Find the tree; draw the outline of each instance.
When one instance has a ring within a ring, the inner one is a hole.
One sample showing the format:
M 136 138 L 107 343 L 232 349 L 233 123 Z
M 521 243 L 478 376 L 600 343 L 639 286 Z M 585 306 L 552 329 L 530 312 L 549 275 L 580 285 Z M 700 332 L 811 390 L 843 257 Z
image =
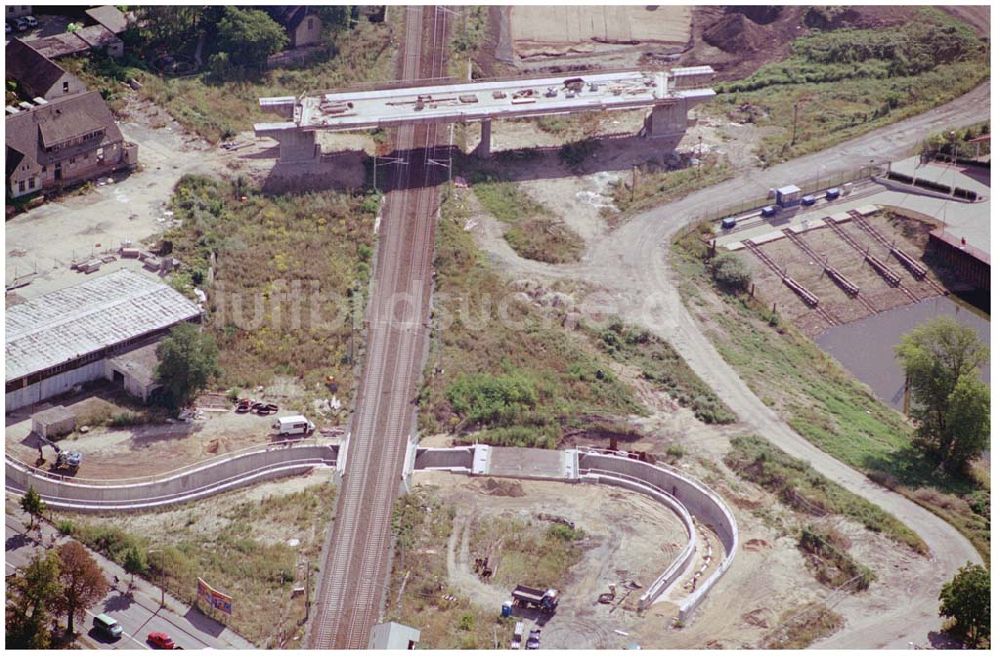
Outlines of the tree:
M 228 54 L 230 61 L 254 68 L 260 68 L 266 63 L 267 57 L 282 50 L 288 42 L 288 38 L 283 28 L 262 11 L 253 9 L 241 9 L 231 6 L 226 6 L 224 14 L 218 25 L 218 41 L 219 51 Z
M 990 634 L 990 575 L 988 570 L 982 566 L 968 563 L 960 569 L 955 577 L 942 588 L 939 598 L 940 604 L 939 612 L 941 616 L 955 619 L 950 632 L 964 642 L 968 641 L 972 647 L 978 647 L 981 640 L 985 640 L 988 645 Z
M 160 361 L 157 370 L 158 381 L 164 386 L 167 405 L 175 411 L 190 402 L 198 391 L 204 387 L 210 378 L 218 373 L 218 350 L 213 338 L 209 335 L 201 333 L 195 325 L 184 323 L 174 328 L 168 337 L 162 341 L 157 350 L 157 355 Z
M 738 291 L 745 290 L 749 286 L 752 276 L 750 269 L 744 260 L 734 253 L 725 253 L 717 256 L 710 262 L 710 268 L 714 279 L 722 288 Z
M 67 631 L 72 636 L 74 632 L 74 620 L 82 619 L 85 609 L 100 601 L 108 591 L 109 584 L 102 570 L 83 545 L 75 541 L 69 541 L 56 550 L 63 565 L 59 579 L 63 590 L 57 602 L 57 611 L 67 614 Z
M 44 649 L 50 647 L 51 612 L 55 607 L 62 590 L 59 580 L 60 560 L 54 551 L 37 553 L 27 565 L 17 569 L 6 581 L 6 647 L 17 649 Z
M 135 545 L 131 545 L 127 551 L 124 558 L 124 567 L 127 573 L 132 576 L 133 583 L 135 574 L 144 572 L 147 568 L 146 556 Z
M 44 514 L 46 507 L 44 502 L 33 486 L 29 486 L 28 491 L 21 497 L 20 502 L 21 509 L 30 516 L 30 520 L 29 530 L 35 527 L 39 520 Z
M 979 369 L 988 357 L 988 347 L 981 342 L 973 329 L 961 325 L 951 317 L 937 317 L 904 335 L 896 350 L 897 358 L 902 365 L 909 383 L 913 402 L 911 414 L 918 422 L 918 440 L 931 458 L 956 471 L 964 469 L 970 459 L 985 447 L 989 438 L 989 389 L 979 378 Z

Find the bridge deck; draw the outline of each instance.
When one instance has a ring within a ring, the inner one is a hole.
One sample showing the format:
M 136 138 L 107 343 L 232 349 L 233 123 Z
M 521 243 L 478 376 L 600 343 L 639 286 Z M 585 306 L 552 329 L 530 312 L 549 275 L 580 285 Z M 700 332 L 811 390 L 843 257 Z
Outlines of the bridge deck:
M 646 73 L 639 71 L 588 74 L 517 80 L 478 82 L 381 90 L 337 92 L 294 99 L 288 97 L 260 98 L 260 108 L 285 113 L 290 122 L 255 125 L 258 131 L 298 129 L 309 130 L 358 130 L 417 123 L 471 121 L 498 118 L 509 118 L 597 110 L 629 109 L 687 102 L 701 102 L 714 96 L 713 89 L 679 89 L 691 82 L 700 82 L 711 75 L 710 67 Z

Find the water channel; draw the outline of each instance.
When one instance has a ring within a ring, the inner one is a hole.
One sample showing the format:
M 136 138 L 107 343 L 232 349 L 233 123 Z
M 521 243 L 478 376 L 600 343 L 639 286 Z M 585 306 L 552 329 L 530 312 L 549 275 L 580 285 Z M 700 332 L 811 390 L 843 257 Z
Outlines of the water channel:
M 894 349 L 903 335 L 918 325 L 938 316 L 952 316 L 960 323 L 976 330 L 981 340 L 989 345 L 989 318 L 948 297 L 940 296 L 890 310 L 850 323 L 830 328 L 816 339 L 817 344 L 837 360 L 858 379 L 869 385 L 875 395 L 892 407 L 901 410 L 903 406 L 904 375 L 895 358 Z M 989 363 L 982 368 L 982 379 L 989 384 Z

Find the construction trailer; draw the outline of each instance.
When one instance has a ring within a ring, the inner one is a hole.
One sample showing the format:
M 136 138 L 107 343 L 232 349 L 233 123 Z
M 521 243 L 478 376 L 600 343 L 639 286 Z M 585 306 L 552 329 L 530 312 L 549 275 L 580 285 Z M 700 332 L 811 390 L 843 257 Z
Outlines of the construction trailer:
M 515 606 L 519 606 L 523 608 L 536 608 L 549 613 L 555 612 L 559 601 L 558 589 L 540 589 L 519 585 L 512 591 L 513 602 Z

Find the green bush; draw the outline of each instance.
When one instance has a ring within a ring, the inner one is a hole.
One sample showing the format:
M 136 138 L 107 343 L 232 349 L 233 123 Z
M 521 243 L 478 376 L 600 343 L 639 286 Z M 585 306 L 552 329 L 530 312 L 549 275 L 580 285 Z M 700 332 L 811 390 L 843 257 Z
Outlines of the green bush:
M 715 257 L 710 263 L 710 270 L 715 281 L 724 289 L 732 291 L 742 291 L 747 289 L 752 279 L 751 270 L 744 260 L 734 253 L 724 253 Z
M 470 422 L 476 424 L 500 424 L 512 422 L 519 414 L 534 408 L 538 401 L 538 394 L 535 384 L 521 374 L 513 373 L 508 375 L 494 376 L 483 374 L 465 375 L 450 386 L 447 391 L 447 397 L 454 411 Z

